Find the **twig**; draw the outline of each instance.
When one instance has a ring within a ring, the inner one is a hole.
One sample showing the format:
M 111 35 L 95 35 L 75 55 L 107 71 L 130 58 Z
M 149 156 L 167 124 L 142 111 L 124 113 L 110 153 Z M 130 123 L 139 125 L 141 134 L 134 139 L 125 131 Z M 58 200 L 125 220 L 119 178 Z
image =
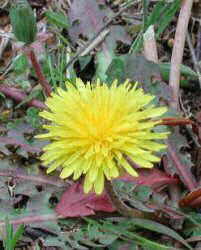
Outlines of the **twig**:
M 24 100 L 24 99 L 28 97 L 27 96 L 25 93 L 20 90 L 16 88 L 5 85 L 0 85 L 0 92 L 7 96 L 8 97 L 13 99 L 18 102 L 20 102 Z M 34 100 L 34 99 L 28 102 L 27 103 L 28 106 L 33 106 L 40 109 L 47 109 L 46 105 L 42 102 L 38 100 Z
M 199 21 L 199 26 L 197 34 L 197 40 L 196 53 L 196 57 L 199 62 L 201 58 L 201 21 Z
M 157 48 L 153 26 L 151 26 L 144 35 L 144 51 L 145 57 L 149 60 L 154 61 L 152 62 L 158 63 L 158 57 Z M 175 183 L 170 183 L 168 186 L 168 188 L 170 196 L 171 203 L 174 205 L 177 204 L 178 201 L 180 196 L 180 190 L 179 186 Z M 181 125 L 181 122 L 186 122 L 186 119 L 170 118 L 172 117 L 168 118 L 163 118 L 160 124 L 161 125 L 169 125 L 174 126 Z M 165 159 L 163 156 L 163 163 L 164 169 L 167 173 L 166 167 L 167 163 L 166 165 Z M 157 77 L 162 80 L 161 76 L 159 74 Z M 163 104 L 165 104 L 161 102 L 163 101 L 160 102 Z
M 25 50 L 25 52 L 27 56 L 30 60 L 37 76 L 39 81 L 45 92 L 46 96 L 51 96 L 51 90 L 52 92 L 51 88 L 50 84 L 49 84 L 44 75 L 42 72 L 42 70 L 40 64 L 38 62 L 37 58 L 33 49 L 29 47 L 28 46 Z
M 77 52 L 75 56 L 70 60 L 66 67 L 67 68 L 71 65 L 77 60 L 79 56 L 84 56 L 86 55 L 92 50 L 101 42 L 102 42 L 109 33 L 110 31 L 110 29 L 105 28 L 105 29 L 100 31 L 96 37 L 93 37 L 95 38 L 89 41 L 91 42 L 89 42 Z
M 171 104 L 172 108 L 179 109 L 179 92 L 180 72 L 180 65 L 182 62 L 184 47 L 186 34 L 192 7 L 193 1 L 194 0 L 183 0 L 182 3 L 178 20 L 175 37 L 174 41 L 174 45 L 172 54 L 171 63 L 170 73 L 169 84 L 172 89 L 173 93 L 173 101 Z
M 191 56 L 193 61 L 194 67 L 198 76 L 199 84 L 201 89 L 201 74 L 199 64 L 195 54 L 195 51 L 192 45 L 191 39 L 189 34 L 187 31 L 187 40 L 188 46 L 190 50 Z

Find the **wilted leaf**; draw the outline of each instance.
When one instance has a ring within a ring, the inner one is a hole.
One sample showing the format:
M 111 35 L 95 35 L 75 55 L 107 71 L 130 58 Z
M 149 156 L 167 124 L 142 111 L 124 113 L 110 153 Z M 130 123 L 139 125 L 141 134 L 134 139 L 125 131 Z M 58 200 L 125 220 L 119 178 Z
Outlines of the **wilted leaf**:
M 188 152 L 184 151 L 189 147 L 186 138 L 177 131 L 179 130 L 174 130 L 170 135 L 167 140 L 168 149 L 166 155 L 168 160 L 167 161 L 166 172 L 167 170 L 169 174 L 173 175 L 176 173 L 179 177 L 190 190 L 192 190 L 197 187 L 196 186 L 196 181 L 191 171 L 193 164 L 191 160 L 191 156 Z
M 95 214 L 95 211 L 98 211 L 113 212 L 116 210 L 112 205 L 106 193 L 102 193 L 104 194 L 98 196 L 94 193 L 84 194 L 82 185 L 79 183 L 74 183 L 70 188 L 65 191 L 61 198 L 61 199 L 56 208 L 56 212 L 64 216 L 69 217 L 84 216 L 91 215 Z
M 160 170 L 159 170 L 155 168 L 147 170 L 148 169 L 138 169 L 139 177 L 133 177 L 127 174 L 126 174 L 118 179 L 121 180 L 134 183 L 137 185 L 143 185 L 151 187 L 155 189 L 156 189 L 162 186 L 170 184 L 175 184 L 179 182 L 179 179 L 175 177 L 173 177 Z
M 104 18 L 108 17 L 108 16 L 110 12 L 108 8 L 106 6 L 103 10 L 98 4 L 98 1 L 90 0 L 74 0 L 72 4 L 70 5 L 69 14 L 69 19 L 71 24 L 71 28 L 69 29 L 69 33 L 73 42 L 76 42 L 80 35 L 81 35 L 90 39 L 96 34 L 94 33 L 98 33 L 104 25 Z
M 67 189 L 64 193 L 61 198 L 61 199 L 56 208 L 57 213 L 67 217 L 86 216 L 95 214 L 95 211 L 99 211 L 112 212 L 116 210 L 112 205 L 111 202 L 106 193 L 98 196 L 94 193 L 84 194 L 82 185 L 78 183 L 74 183 L 69 189 Z M 119 179 L 134 184 L 140 185 L 144 185 L 156 188 L 172 183 L 177 183 L 179 179 L 169 176 L 164 172 L 154 169 L 150 170 L 140 170 L 140 176 L 136 178 L 132 177 L 129 174 L 119 178 Z M 142 210 L 146 208 L 144 208 L 144 206 Z
M 25 134 L 31 134 L 34 130 L 30 125 L 23 123 L 18 123 L 15 128 L 13 128 L 9 129 L 6 136 L 1 136 L 0 139 L 0 143 L 2 148 L 3 146 L 3 152 L 7 153 L 7 151 L 5 151 L 7 145 L 20 146 L 25 152 L 36 153 L 40 153 L 42 149 L 39 147 L 32 146 L 27 140 L 25 137 Z M 1 147 L 0 149 L 1 151 Z
M 49 176 L 43 176 L 38 169 L 39 174 L 30 174 L 31 170 L 31 166 L 23 166 L 5 159 L 6 160 L 1 160 L 0 173 L 0 197 L 1 195 L 0 203 L 1 223 L 5 217 L 9 215 L 9 219 L 22 219 L 25 217 L 29 217 L 28 223 L 31 224 L 31 217 L 37 216 L 41 217 L 41 221 L 37 224 L 35 220 L 34 225 L 52 232 L 57 233 L 60 227 L 53 221 L 42 221 L 42 216 L 54 215 L 54 211 L 51 204 L 50 199 L 51 197 L 55 197 L 55 193 L 59 194 L 60 191 L 62 191 L 63 183 L 57 186 L 58 179 L 53 178 Z M 16 206 L 19 210 L 20 214 L 15 210 Z M 13 188 L 8 184 L 12 181 Z M 11 194 L 11 187 L 13 192 Z M 27 198 L 23 200 L 24 196 Z M 22 201 L 22 204 L 19 203 Z M 56 214 L 55 217 L 56 220 Z

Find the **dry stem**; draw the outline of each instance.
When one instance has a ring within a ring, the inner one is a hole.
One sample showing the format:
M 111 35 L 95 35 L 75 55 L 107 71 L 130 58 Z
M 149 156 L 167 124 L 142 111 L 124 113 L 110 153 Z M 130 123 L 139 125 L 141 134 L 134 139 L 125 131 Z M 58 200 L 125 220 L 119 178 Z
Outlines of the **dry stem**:
M 119 213 L 127 217 L 143 218 L 152 219 L 156 219 L 156 217 L 155 213 L 151 213 L 143 212 L 134 208 L 131 208 L 126 205 L 115 192 L 111 181 L 106 180 L 105 183 L 105 187 L 113 205 L 114 205 Z
M 172 54 L 171 63 L 170 75 L 169 84 L 172 89 L 173 93 L 173 101 L 171 104 L 172 108 L 179 109 L 179 93 L 180 73 L 180 66 L 182 62 L 184 47 L 186 34 L 187 30 L 193 2 L 193 0 L 183 0 L 182 3 L 180 12 L 177 25 L 175 37 L 174 41 L 174 45 Z
M 45 77 L 43 73 L 42 74 L 42 70 L 40 64 L 38 62 L 37 58 L 33 49 L 28 47 L 28 48 L 25 49 L 26 54 L 30 60 L 37 76 L 39 81 L 45 92 L 46 96 L 51 96 L 51 87 Z

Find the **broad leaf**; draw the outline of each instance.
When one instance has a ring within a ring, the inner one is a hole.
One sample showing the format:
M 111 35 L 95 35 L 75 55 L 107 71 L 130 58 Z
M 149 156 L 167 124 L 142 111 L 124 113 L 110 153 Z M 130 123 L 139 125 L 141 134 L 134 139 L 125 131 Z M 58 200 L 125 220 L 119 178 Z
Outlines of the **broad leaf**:
M 65 191 L 61 198 L 61 199 L 56 208 L 56 212 L 64 216 L 69 217 L 84 216 L 91 215 L 95 214 L 95 211 L 98 211 L 113 212 L 116 210 L 112 205 L 106 193 L 102 193 L 104 194 L 98 196 L 94 193 L 84 194 L 82 185 L 79 183 L 74 183 L 70 188 Z

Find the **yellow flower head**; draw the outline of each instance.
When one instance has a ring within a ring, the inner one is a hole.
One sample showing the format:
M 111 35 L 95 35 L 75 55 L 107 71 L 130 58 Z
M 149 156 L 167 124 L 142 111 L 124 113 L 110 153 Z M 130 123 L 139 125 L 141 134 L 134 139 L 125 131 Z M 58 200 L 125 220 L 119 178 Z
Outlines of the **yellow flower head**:
M 67 83 L 67 91 L 57 88 L 57 94 L 53 92 L 52 97 L 47 99 L 46 104 L 50 110 L 39 113 L 42 117 L 49 120 L 52 123 L 43 127 L 49 131 L 47 134 L 37 136 L 40 138 L 47 138 L 51 140 L 50 144 L 44 147 L 44 153 L 41 158 L 44 164 L 49 166 L 47 172 L 49 173 L 59 167 L 62 167 L 60 178 L 66 178 L 72 175 L 74 180 L 78 179 L 81 175 L 85 175 L 84 188 L 85 194 L 93 188 L 97 194 L 101 194 L 104 188 L 104 178 L 110 180 L 119 176 L 119 171 L 121 167 L 133 176 L 138 176 L 137 172 L 131 167 L 125 159 L 125 154 L 137 164 L 144 168 L 152 168 L 154 163 L 160 159 L 152 154 L 164 148 L 166 146 L 153 141 L 157 139 L 163 139 L 167 137 L 167 133 L 158 133 L 152 131 L 153 127 L 160 122 L 151 120 L 165 113 L 167 109 L 164 107 L 155 107 L 149 104 L 155 97 L 144 93 L 141 88 L 132 87 L 127 80 L 124 84 L 118 86 L 115 80 L 110 87 L 97 81 L 95 85 L 85 84 L 78 78 L 75 87 Z

